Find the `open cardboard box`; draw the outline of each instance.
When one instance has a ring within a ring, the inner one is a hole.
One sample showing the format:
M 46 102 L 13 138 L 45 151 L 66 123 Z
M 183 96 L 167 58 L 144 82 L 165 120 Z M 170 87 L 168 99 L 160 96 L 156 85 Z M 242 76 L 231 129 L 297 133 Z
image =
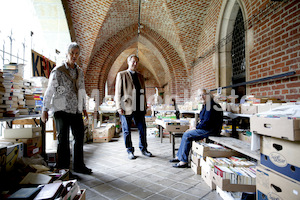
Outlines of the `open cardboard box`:
M 228 157 L 236 155 L 239 155 L 239 153 L 231 149 L 216 149 L 201 145 L 201 144 L 195 141 L 193 141 L 192 144 L 192 148 L 193 152 L 194 152 L 201 156 L 202 156 L 205 160 L 207 156 L 212 157 Z
M 216 174 L 212 171 L 211 172 L 211 176 L 213 183 L 215 183 L 220 189 L 224 191 L 239 192 L 255 192 L 256 190 L 256 185 L 252 185 L 238 184 L 231 184 L 229 179 L 224 179 L 220 176 Z
M 267 118 L 255 116 L 251 116 L 250 121 L 250 126 L 251 132 L 258 134 L 284 139 L 294 141 L 300 141 L 300 119 L 291 119 L 286 117 L 274 118 Z

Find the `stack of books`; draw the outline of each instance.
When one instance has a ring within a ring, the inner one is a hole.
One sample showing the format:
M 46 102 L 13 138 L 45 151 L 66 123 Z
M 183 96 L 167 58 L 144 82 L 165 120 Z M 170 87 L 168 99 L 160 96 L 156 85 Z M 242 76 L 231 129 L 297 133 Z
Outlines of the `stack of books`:
M 10 73 L 10 71 L 4 70 L 3 75 L 3 85 L 5 89 L 5 91 L 2 97 L 3 102 L 2 103 L 3 106 L 1 107 L 5 109 L 4 116 L 7 117 L 15 117 L 19 116 L 18 109 L 17 111 L 18 105 L 18 97 L 14 95 L 13 90 L 13 86 L 14 74 Z

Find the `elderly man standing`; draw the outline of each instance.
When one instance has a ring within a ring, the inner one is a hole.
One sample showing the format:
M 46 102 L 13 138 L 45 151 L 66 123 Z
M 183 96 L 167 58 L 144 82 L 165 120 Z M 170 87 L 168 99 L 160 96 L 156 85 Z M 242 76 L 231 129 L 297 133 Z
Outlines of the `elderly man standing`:
M 117 110 L 120 115 L 120 118 L 122 126 L 122 130 L 129 159 L 135 159 L 134 152 L 134 147 L 132 146 L 131 133 L 131 122 L 133 118 L 139 132 L 139 147 L 143 155 L 150 157 L 153 155 L 147 150 L 146 130 L 145 117 L 146 109 L 145 84 L 144 77 L 140 73 L 136 71 L 138 65 L 139 59 L 136 55 L 132 54 L 127 59 L 128 69 L 124 71 L 119 72 L 117 75 L 115 89 L 115 98 Z

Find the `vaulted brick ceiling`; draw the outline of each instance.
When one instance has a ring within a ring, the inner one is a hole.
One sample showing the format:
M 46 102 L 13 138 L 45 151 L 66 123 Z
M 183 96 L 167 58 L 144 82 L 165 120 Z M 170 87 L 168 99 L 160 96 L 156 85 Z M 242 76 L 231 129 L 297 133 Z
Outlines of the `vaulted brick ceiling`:
M 103 94 L 106 80 L 112 88 L 117 72 L 126 68 L 126 57 L 130 54 L 138 52 L 141 66 L 146 69 L 141 71 L 149 79 L 154 79 L 151 83 L 153 87 L 160 87 L 169 84 L 171 94 L 177 91 L 182 83 L 188 83 L 188 80 L 191 75 L 191 63 L 195 60 L 201 38 L 199 36 L 210 0 L 141 0 L 141 11 L 140 19 L 141 27 L 139 37 L 138 36 L 139 4 L 139 0 L 62 0 L 67 18 L 72 40 L 78 42 L 82 48 L 81 55 L 81 64 L 84 70 L 86 78 L 87 91 L 89 92 L 93 89 L 99 89 Z

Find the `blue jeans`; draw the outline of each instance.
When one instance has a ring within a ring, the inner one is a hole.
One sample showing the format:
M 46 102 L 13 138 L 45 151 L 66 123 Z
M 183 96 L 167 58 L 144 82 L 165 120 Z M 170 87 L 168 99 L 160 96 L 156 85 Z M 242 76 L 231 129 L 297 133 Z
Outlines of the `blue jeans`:
M 127 150 L 128 154 L 130 152 L 134 153 L 134 147 L 132 146 L 131 133 L 131 123 L 133 118 L 134 122 L 138 129 L 139 133 L 139 147 L 141 151 L 143 151 L 147 150 L 146 130 L 145 117 L 146 116 L 142 113 L 138 113 L 134 112 L 130 115 L 120 115 L 120 120 L 121 120 L 123 136 L 124 136 L 125 146 Z
M 184 133 L 182 137 L 180 146 L 178 150 L 177 155 L 178 160 L 184 162 L 188 162 L 188 158 L 192 143 L 192 141 L 195 141 L 203 139 L 208 137 L 210 132 L 202 129 L 193 129 L 195 130 L 191 130 Z

